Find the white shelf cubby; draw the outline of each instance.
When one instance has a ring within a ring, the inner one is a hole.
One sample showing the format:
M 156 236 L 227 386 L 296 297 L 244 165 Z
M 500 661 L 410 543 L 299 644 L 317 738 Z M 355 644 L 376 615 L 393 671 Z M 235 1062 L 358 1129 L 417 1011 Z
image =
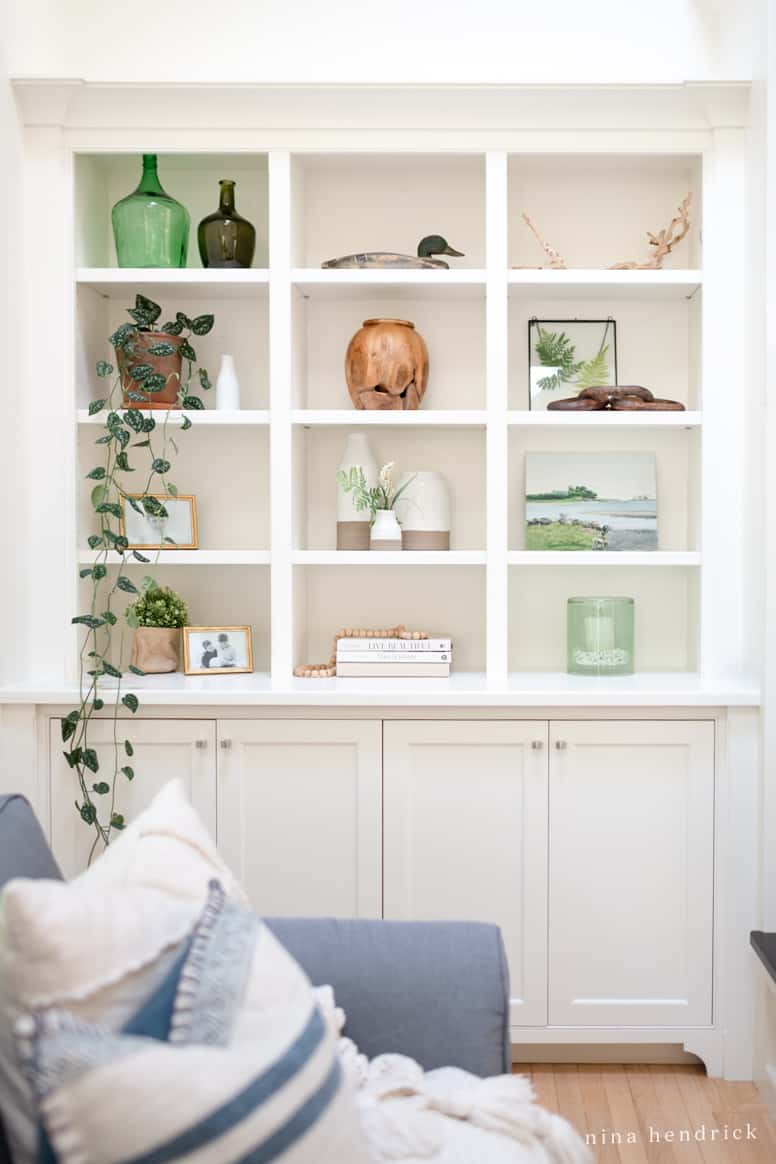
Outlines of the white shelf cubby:
M 646 261 L 650 251 L 646 232 L 656 233 L 669 224 L 682 200 L 691 193 L 690 232 L 674 253 L 667 256 L 664 265 L 666 269 L 702 268 L 703 177 L 701 155 L 672 152 L 644 154 L 639 152 L 599 153 L 586 150 L 573 153 L 512 154 L 509 159 L 509 267 L 528 268 L 547 265 L 546 255 L 521 216 L 527 214 L 544 240 L 560 253 L 570 269 L 607 268 L 616 263 Z
M 270 570 L 268 566 L 255 564 L 234 566 L 227 562 L 206 559 L 194 562 L 188 556 L 178 565 L 172 564 L 172 556 L 166 554 L 158 561 L 142 567 L 143 572 L 151 575 L 160 586 L 173 588 L 188 604 L 190 626 L 251 626 L 255 669 L 258 673 L 269 672 L 271 651 L 270 584 Z M 127 606 L 135 599 L 135 595 L 117 592 L 112 603 L 113 610 L 119 617 L 116 632 L 121 636 L 123 665 L 128 664 L 132 637 L 123 616 Z M 88 604 L 90 587 L 88 580 L 79 583 L 80 602 Z M 159 679 L 158 675 L 139 680 L 140 686 L 153 686 Z M 131 577 L 137 584 L 139 572 L 132 571 Z
M 240 561 L 240 554 L 269 554 L 270 538 L 269 473 L 269 430 L 267 426 L 211 426 L 198 424 L 201 413 L 195 413 L 191 429 L 173 436 L 179 450 L 177 454 L 170 450 L 169 455 L 173 463 L 169 477 L 181 495 L 195 495 L 199 549 L 188 551 L 169 549 L 160 552 L 165 561 L 186 553 L 192 562 L 205 561 L 208 554 L 216 555 L 214 561 Z M 80 425 L 78 432 L 79 470 L 82 477 L 103 459 L 100 447 L 94 444 L 96 429 L 91 425 Z M 134 449 L 131 441 L 128 447 L 129 461 L 136 471 L 123 475 L 123 485 L 129 492 L 142 490 L 146 483 L 150 458 L 147 449 Z M 79 527 L 82 552 L 88 553 L 86 539 L 93 530 L 93 520 L 88 487 L 79 490 Z M 160 479 L 156 477 L 153 492 L 164 493 Z M 163 412 L 156 411 L 157 423 L 162 424 Z
M 446 480 L 450 493 L 453 517 L 450 546 L 453 551 L 484 551 L 486 546 L 485 489 L 485 436 L 481 429 L 456 426 L 430 429 L 416 425 L 393 425 L 387 423 L 369 428 L 369 444 L 379 466 L 395 461 L 394 480 L 398 481 L 401 473 L 429 469 L 439 471 Z M 350 430 L 327 426 L 295 427 L 293 480 L 296 502 L 296 521 L 294 543 L 295 549 L 333 551 L 336 544 L 336 473 Z M 407 558 L 416 556 L 408 551 Z
M 559 569 L 555 562 L 528 568 L 523 563 L 509 567 L 509 672 L 564 672 L 566 667 L 566 600 L 573 596 L 629 596 L 635 601 L 635 637 L 634 654 L 639 672 L 695 673 L 699 665 L 699 571 L 692 566 L 673 564 L 669 563 L 645 570 L 642 563 L 588 568 L 563 564 Z M 609 687 L 616 689 L 619 679 L 608 681 Z
M 238 211 L 256 227 L 256 250 L 253 266 L 260 270 L 268 265 L 269 224 L 268 219 L 268 158 L 266 152 L 211 153 L 153 149 L 149 147 L 148 152 L 157 153 L 159 180 L 167 193 L 185 206 L 191 218 L 187 265 L 189 269 L 202 269 L 197 243 L 197 227 L 201 219 L 218 209 L 220 178 L 235 179 L 235 203 Z M 110 216 L 113 205 L 135 189 L 141 177 L 141 159 L 138 152 L 95 151 L 75 153 L 75 265 L 86 268 L 114 268 L 116 260 Z M 181 277 L 178 271 L 153 272 L 149 281 L 163 279 L 175 282 Z M 224 278 L 224 272 L 216 272 L 218 278 Z
M 390 272 L 355 272 L 362 275 L 390 275 L 390 281 L 356 280 L 293 283 L 292 319 L 293 333 L 293 367 L 292 404 L 296 409 L 341 410 L 348 416 L 353 410 L 345 375 L 345 353 L 350 340 L 368 318 L 396 318 L 411 321 L 425 341 L 429 356 L 429 377 L 421 411 L 425 414 L 441 411 L 483 410 L 486 403 L 486 383 L 485 282 L 481 279 L 474 283 L 449 282 L 445 277 L 463 272 L 404 272 L 407 276 L 424 275 L 422 282 L 412 278 L 405 281 Z M 314 274 L 329 276 L 351 275 L 351 272 L 321 271 Z
M 701 499 L 700 430 L 671 426 L 649 427 L 636 423 L 616 425 L 609 428 L 603 423 L 581 432 L 571 423 L 559 425 L 556 432 L 550 424 L 524 427 L 512 426 L 509 431 L 509 551 L 523 551 L 525 544 L 525 496 L 526 458 L 529 453 L 573 453 L 602 454 L 655 453 L 656 468 L 658 550 L 683 553 L 700 550 L 701 524 Z M 603 557 L 615 563 L 626 555 L 621 550 L 587 555 L 595 559 Z M 577 560 L 579 551 L 553 555 L 553 561 Z M 645 562 L 651 561 L 655 552 L 644 552 L 636 556 Z
M 291 201 L 292 213 L 291 266 L 318 269 L 323 261 L 368 250 L 415 254 L 420 239 L 430 235 L 441 235 L 465 257 L 449 260 L 452 267 L 482 268 L 485 264 L 485 156 L 480 152 L 468 154 L 405 151 L 393 153 L 372 150 L 361 152 L 295 153 L 291 160 Z
M 438 566 L 421 564 L 426 556 L 421 554 L 419 563 L 400 568 L 375 569 L 367 565 L 299 565 L 294 567 L 294 593 L 293 616 L 295 655 L 298 663 L 324 661 L 330 657 L 334 633 L 345 627 L 384 628 L 402 623 L 409 628 L 452 637 L 455 672 L 485 674 L 486 570 L 479 566 L 460 565 L 446 570 Z

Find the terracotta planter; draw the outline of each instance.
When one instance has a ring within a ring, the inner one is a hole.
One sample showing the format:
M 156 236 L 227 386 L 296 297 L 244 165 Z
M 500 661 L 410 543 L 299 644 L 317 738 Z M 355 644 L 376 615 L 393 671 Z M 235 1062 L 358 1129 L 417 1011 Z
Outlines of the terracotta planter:
M 185 338 L 152 331 L 150 332 L 138 332 L 133 342 L 135 352 L 130 355 L 121 349 L 116 350 L 117 363 L 120 374 L 125 408 L 160 409 L 168 409 L 176 404 L 180 388 L 182 358 L 178 350 Z M 151 394 L 142 392 L 142 384 L 135 381 L 129 373 L 130 368 L 139 364 L 148 365 L 165 378 L 166 384 L 162 390 Z M 176 348 L 175 354 L 166 356 L 155 356 L 148 353 L 148 348 L 163 341 Z M 129 391 L 143 394 L 143 401 L 131 400 L 128 396 Z
M 179 668 L 181 633 L 178 628 L 139 627 L 135 629 L 132 648 L 131 664 L 148 673 L 166 673 L 175 671 Z
M 370 319 L 364 321 L 362 327 L 352 338 L 347 349 L 345 366 L 348 389 L 355 408 L 361 410 L 418 410 L 426 389 L 429 367 L 427 347 L 411 321 L 395 319 Z

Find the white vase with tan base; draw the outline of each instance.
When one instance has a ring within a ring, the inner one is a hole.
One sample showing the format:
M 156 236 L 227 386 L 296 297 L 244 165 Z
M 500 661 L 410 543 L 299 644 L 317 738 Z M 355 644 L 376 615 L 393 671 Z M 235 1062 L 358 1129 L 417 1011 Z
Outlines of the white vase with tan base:
M 347 492 L 338 482 L 337 489 L 337 550 L 368 550 L 370 546 L 370 516 L 368 508 L 360 511 L 355 508 L 352 492 Z M 366 434 L 361 431 L 349 434 L 343 456 L 337 469 L 348 475 L 353 468 L 362 468 L 367 488 L 376 486 L 378 478 L 378 468 L 376 460 L 370 448 Z
M 369 550 L 402 550 L 402 531 L 393 510 L 376 510 L 375 517 L 371 529 Z
M 403 550 L 450 550 L 451 509 L 449 490 L 444 477 L 436 471 L 420 470 L 405 473 L 399 481 L 398 488 L 403 490 L 395 507 L 401 530 Z

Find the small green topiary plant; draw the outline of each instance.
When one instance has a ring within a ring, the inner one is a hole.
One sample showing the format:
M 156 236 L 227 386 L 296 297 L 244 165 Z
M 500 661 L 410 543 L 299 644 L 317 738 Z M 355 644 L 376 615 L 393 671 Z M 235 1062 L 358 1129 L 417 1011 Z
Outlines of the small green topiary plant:
M 152 586 L 127 608 L 126 616 L 129 626 L 134 628 L 143 627 L 178 629 L 188 625 L 188 607 L 186 602 L 169 587 Z

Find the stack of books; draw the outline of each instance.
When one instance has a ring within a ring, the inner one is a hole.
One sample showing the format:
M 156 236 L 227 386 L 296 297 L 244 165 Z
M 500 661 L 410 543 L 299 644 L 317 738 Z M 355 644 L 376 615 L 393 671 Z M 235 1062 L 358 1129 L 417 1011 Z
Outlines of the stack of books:
M 452 639 L 445 637 L 430 637 L 425 639 L 378 638 L 347 638 L 338 640 L 336 661 L 337 677 L 449 677 L 452 659 Z

